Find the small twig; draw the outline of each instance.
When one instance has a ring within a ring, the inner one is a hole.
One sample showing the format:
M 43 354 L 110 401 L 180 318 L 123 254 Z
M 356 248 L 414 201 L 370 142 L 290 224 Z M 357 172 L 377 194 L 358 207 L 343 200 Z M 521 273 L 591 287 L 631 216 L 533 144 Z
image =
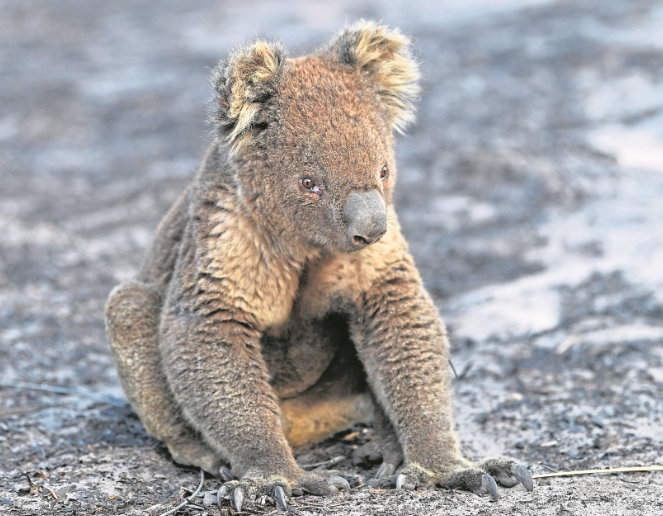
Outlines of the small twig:
M 469 361 L 465 366 L 461 372 L 459 378 L 459 380 L 461 380 L 466 377 L 466 376 L 473 366 L 473 365 L 472 361 Z
M 31 495 L 39 493 L 39 488 L 32 480 L 29 475 L 30 474 L 23 472 L 25 473 L 21 473 L 27 478 L 29 485 L 29 492 Z
M 30 489 L 31 488 L 35 485 L 34 484 L 28 473 L 23 472 L 22 474 L 27 478 L 29 485 Z
M 121 402 L 114 400 L 101 397 L 94 394 L 75 390 L 61 387 L 51 386 L 44 384 L 38 385 L 38 384 L 15 382 L 0 382 L 0 387 L 5 387 L 30 390 L 58 393 L 59 394 L 65 394 L 74 395 L 113 405 L 119 407 L 124 408 L 125 404 Z
M 208 494 L 212 495 L 216 495 L 218 491 L 219 490 L 210 490 L 212 491 L 207 491 L 199 493 L 197 496 L 199 498 L 203 497 Z
M 360 435 L 360 432 L 356 431 L 351 433 L 346 435 L 342 438 L 342 440 L 349 441 Z
M 37 404 L 32 405 L 23 406 L 15 407 L 11 407 L 3 409 L 0 409 L 0 417 L 17 414 L 26 413 L 37 411 L 56 406 L 58 405 Z
M 55 491 L 50 488 L 46 487 L 46 488 L 52 495 L 56 500 L 59 500 L 59 498 L 55 492 Z
M 201 477 L 200 482 L 196 490 L 192 495 L 177 506 L 166 512 L 161 514 L 160 516 L 166 516 L 172 514 L 187 505 L 189 501 L 193 499 L 201 490 L 203 486 L 204 482 L 204 472 L 201 467 L 200 473 Z
M 346 504 L 350 503 L 350 501 L 345 501 L 343 502 L 331 505 L 325 506 L 325 508 L 330 508 L 335 507 Z
M 538 474 L 531 476 L 535 479 L 539 478 L 558 477 L 567 476 L 584 475 L 608 473 L 631 472 L 646 472 L 663 471 L 663 466 L 646 466 L 642 467 L 625 467 L 609 469 L 581 470 L 575 470 L 562 472 Z
M 547 465 L 542 463 L 541 466 L 554 473 L 559 473 L 559 470 L 557 470 Z
M 300 466 L 304 469 L 312 469 L 317 468 L 330 467 L 340 463 L 347 458 L 344 456 L 338 456 L 329 460 L 317 463 L 305 465 Z
M 449 360 L 449 364 L 454 374 L 456 379 L 460 378 L 459 377 L 459 376 L 450 358 Z

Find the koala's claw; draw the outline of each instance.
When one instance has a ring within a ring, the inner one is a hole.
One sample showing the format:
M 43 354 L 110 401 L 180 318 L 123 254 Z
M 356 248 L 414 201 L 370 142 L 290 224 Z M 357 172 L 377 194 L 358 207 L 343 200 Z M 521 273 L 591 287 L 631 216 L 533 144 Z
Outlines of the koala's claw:
M 393 474 L 395 470 L 395 466 L 390 463 L 383 462 L 376 473 L 374 480 L 379 480 L 384 477 L 388 477 Z
M 533 483 L 533 479 L 531 473 L 524 467 L 520 465 L 516 465 L 514 468 L 514 474 L 523 485 L 527 491 L 533 491 L 534 486 Z
M 243 489 L 241 487 L 237 487 L 233 492 L 232 499 L 233 497 L 233 503 L 235 507 L 235 508 L 238 512 L 242 512 L 241 511 L 245 496 Z
M 352 488 L 351 487 L 347 480 L 342 477 L 335 475 L 330 477 L 329 476 L 328 483 L 331 485 L 339 489 L 349 490 Z
M 221 467 L 219 470 L 219 474 L 224 482 L 227 482 L 235 479 L 235 478 L 229 470 L 225 467 Z
M 274 492 L 274 496 L 276 507 L 279 512 L 283 512 L 287 511 L 287 504 L 284 492 L 282 486 L 276 486 Z
M 222 509 L 223 500 L 228 498 L 228 487 L 224 485 L 218 490 L 217 495 L 217 508 Z
M 493 500 L 497 500 L 499 497 L 497 489 L 497 485 L 495 479 L 489 475 L 485 474 L 482 477 L 482 484 L 479 488 L 474 490 L 474 493 L 480 495 L 486 494 L 490 494 Z
M 416 488 L 416 484 L 405 474 L 399 474 L 396 480 L 396 489 L 414 490 Z
M 524 486 L 527 491 L 532 491 L 534 487 L 531 473 L 524 466 L 516 465 L 510 460 L 499 457 L 487 459 L 478 464 L 479 468 L 492 477 L 501 485 L 505 487 L 512 487 L 520 483 Z

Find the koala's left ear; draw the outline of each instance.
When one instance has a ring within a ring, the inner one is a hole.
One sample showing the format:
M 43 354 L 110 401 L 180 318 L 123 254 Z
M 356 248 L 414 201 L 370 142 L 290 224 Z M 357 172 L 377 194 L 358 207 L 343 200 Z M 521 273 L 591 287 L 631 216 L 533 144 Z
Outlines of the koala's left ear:
M 237 152 L 245 141 L 251 127 L 263 122 L 261 114 L 267 100 L 277 94 L 278 83 L 287 54 L 281 44 L 257 40 L 253 44 L 235 49 L 226 61 L 221 61 L 212 73 L 211 82 L 216 94 L 214 99 L 215 103 L 210 113 L 210 121 L 219 136 L 228 142 L 233 153 Z
M 364 20 L 360 21 L 342 31 L 329 45 L 328 51 L 341 62 L 354 67 L 363 74 L 374 87 L 389 123 L 398 131 L 402 132 L 407 124 L 414 120 L 414 108 L 413 103 L 417 98 L 420 90 L 419 83 L 420 73 L 416 62 L 412 55 L 410 39 L 402 34 L 396 29 L 391 30 L 386 26 Z

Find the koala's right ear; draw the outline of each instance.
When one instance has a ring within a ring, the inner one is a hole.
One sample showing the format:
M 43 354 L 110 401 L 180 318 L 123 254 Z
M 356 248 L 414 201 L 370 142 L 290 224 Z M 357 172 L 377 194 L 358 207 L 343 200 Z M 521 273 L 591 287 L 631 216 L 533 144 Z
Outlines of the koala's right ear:
M 419 80 L 420 76 L 417 62 L 412 55 L 410 39 L 395 29 L 367 20 L 361 20 L 351 26 L 346 28 L 328 45 L 327 50 L 342 63 L 353 67 L 366 77 L 368 81 L 374 88 L 387 119 L 395 130 L 402 132 L 407 124 L 414 120 L 414 108 L 413 103 L 417 98 L 419 91 Z
M 266 101 L 277 93 L 278 82 L 287 54 L 281 44 L 257 40 L 251 45 L 234 50 L 227 60 L 222 61 L 212 72 L 211 82 L 215 91 L 214 102 L 209 118 L 218 137 L 227 141 L 232 152 L 237 153 L 242 146 L 252 126 L 261 122 L 260 112 Z

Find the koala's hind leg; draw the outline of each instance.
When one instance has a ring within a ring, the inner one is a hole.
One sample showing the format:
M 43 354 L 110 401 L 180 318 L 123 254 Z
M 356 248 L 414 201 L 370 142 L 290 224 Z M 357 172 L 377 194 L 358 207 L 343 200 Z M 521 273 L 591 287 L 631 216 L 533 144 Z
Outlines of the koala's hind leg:
M 113 289 L 106 307 L 106 330 L 112 354 L 124 392 L 148 432 L 166 443 L 174 460 L 178 463 L 200 467 L 213 474 L 218 474 L 219 460 L 195 432 L 182 419 L 161 368 L 158 346 L 158 328 L 161 302 L 158 294 L 146 285 L 135 282 L 126 282 Z

